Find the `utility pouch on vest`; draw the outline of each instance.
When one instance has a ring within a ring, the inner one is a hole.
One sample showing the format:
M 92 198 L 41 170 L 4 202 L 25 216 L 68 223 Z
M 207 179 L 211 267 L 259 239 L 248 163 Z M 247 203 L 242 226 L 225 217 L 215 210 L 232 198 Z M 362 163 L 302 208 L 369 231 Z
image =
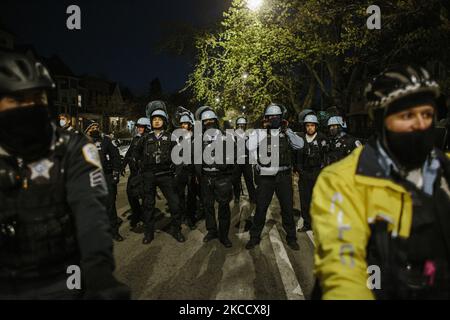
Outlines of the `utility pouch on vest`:
M 15 248 L 14 244 L 14 240 L 16 233 L 17 224 L 14 218 L 10 217 L 11 218 L 1 220 L 0 223 L 0 250 L 4 250 L 11 249 Z
M 2 161 L 1 163 L 0 161 L 0 190 L 5 191 L 7 191 L 19 188 L 21 184 L 22 179 L 18 170 L 15 169 L 11 166 Z

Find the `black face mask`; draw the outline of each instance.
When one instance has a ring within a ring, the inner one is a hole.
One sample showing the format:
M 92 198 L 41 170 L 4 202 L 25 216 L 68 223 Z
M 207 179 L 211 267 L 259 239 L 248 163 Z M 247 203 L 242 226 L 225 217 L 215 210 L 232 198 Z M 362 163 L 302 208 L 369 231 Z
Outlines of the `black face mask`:
M 269 120 L 269 128 L 272 129 L 279 129 L 281 126 L 282 121 L 281 117 L 276 117 L 274 118 Z
M 91 131 L 89 135 L 95 140 L 100 138 L 100 134 L 99 130 L 93 130 L 95 131 Z
M 338 135 L 341 131 L 341 129 L 339 128 L 330 128 L 329 131 L 331 137 L 334 137 Z
M 22 158 L 26 161 L 35 161 L 47 155 L 51 144 L 53 133 L 48 111 L 48 107 L 44 106 L 32 106 L 30 107 L 20 107 L 5 111 L 0 112 L 0 144 L 8 153 Z
M 204 131 L 206 131 L 212 129 L 218 129 L 218 126 L 216 122 L 215 121 L 204 125 Z
M 423 166 L 434 145 L 434 128 L 433 126 L 426 130 L 409 132 L 407 133 L 396 133 L 386 130 L 386 139 L 388 148 L 394 156 L 405 169 L 410 170 L 419 168 Z

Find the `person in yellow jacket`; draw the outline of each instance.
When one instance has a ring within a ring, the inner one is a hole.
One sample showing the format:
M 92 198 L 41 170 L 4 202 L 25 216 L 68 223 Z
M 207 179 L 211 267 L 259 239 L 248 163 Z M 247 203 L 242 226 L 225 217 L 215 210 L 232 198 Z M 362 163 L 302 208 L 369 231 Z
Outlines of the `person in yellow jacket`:
M 440 93 L 439 87 L 425 69 L 406 66 L 388 69 L 373 79 L 366 89 L 367 105 L 377 131 L 376 137 L 366 145 L 357 149 L 346 158 L 324 169 L 320 175 L 314 189 L 311 211 L 315 241 L 315 272 L 323 299 L 450 299 L 450 262 L 450 156 L 433 147 L 436 100 Z

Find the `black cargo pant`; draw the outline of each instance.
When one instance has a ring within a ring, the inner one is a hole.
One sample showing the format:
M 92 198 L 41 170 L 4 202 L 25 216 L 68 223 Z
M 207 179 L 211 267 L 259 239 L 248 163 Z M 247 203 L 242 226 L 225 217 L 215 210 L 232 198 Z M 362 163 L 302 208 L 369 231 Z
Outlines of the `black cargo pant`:
M 117 188 L 117 182 L 113 179 L 113 174 L 105 173 L 105 178 L 107 186 L 108 191 L 107 204 L 107 212 L 111 227 L 112 232 L 113 234 L 117 234 L 119 230 L 119 226 L 116 206 Z
M 253 169 L 251 165 L 245 164 L 241 164 L 234 167 L 233 176 L 233 184 L 234 198 L 239 199 L 240 197 L 242 184 L 241 186 L 241 177 L 243 174 L 249 195 L 250 202 L 256 202 L 256 197 L 255 193 L 256 193 L 254 184 L 253 173 Z
M 258 184 L 256 192 L 256 209 L 252 227 L 250 230 L 250 238 L 256 240 L 260 240 L 262 231 L 265 225 L 267 211 L 275 193 L 279 201 L 281 208 L 281 214 L 283 227 L 287 234 L 286 241 L 296 240 L 296 236 L 295 223 L 293 215 L 293 200 L 292 175 L 290 170 L 286 170 L 274 176 L 270 176 L 258 175 Z
M 143 196 L 143 181 L 142 176 L 138 176 L 138 172 L 131 172 L 131 173 L 128 179 L 127 186 L 127 191 L 126 189 L 128 201 L 131 209 L 131 215 L 130 222 L 131 226 L 136 226 L 139 222 L 139 221 L 143 220 L 143 212 L 141 203 L 141 199 Z
M 215 175 L 217 176 L 203 174 L 201 180 L 201 187 L 202 197 L 205 213 L 206 227 L 209 233 L 217 234 L 221 239 L 228 238 L 231 220 L 231 214 L 229 202 L 232 200 L 232 175 Z M 214 206 L 216 200 L 219 204 L 218 213 L 218 227 L 216 220 L 215 208 Z
M 169 173 L 160 175 L 151 172 L 147 172 L 143 174 L 144 184 L 144 190 L 143 211 L 145 227 L 145 236 L 153 236 L 155 229 L 155 215 L 156 193 L 157 192 L 156 188 L 159 187 L 168 203 L 172 217 L 171 226 L 173 232 L 179 232 L 181 229 L 181 222 L 180 205 L 175 183 L 174 175 Z
M 180 203 L 181 217 L 183 221 L 184 217 L 192 222 L 195 222 L 195 215 L 197 204 L 197 196 L 199 193 L 199 187 L 196 182 L 194 173 L 192 173 L 186 170 L 181 170 L 176 176 L 176 183 L 178 195 Z M 185 193 L 187 188 L 187 194 Z
M 307 168 L 303 170 L 299 173 L 299 179 L 298 184 L 300 200 L 302 218 L 304 219 L 304 228 L 311 229 L 311 222 L 310 207 L 312 200 L 312 195 L 314 186 L 320 173 L 320 168 Z

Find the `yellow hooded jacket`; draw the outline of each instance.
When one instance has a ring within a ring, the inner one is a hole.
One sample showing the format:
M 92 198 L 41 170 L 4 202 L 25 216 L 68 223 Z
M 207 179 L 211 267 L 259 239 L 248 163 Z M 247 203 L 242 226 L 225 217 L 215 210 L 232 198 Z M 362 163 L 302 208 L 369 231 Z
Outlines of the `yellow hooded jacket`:
M 388 231 L 395 235 L 407 238 L 411 229 L 412 219 L 412 200 L 410 195 L 404 188 L 385 177 L 380 167 L 377 163 L 374 148 L 360 147 L 343 160 L 325 168 L 320 175 L 314 189 L 311 211 L 316 245 L 315 254 L 315 273 L 319 280 L 323 293 L 322 299 L 375 299 L 374 295 L 367 285 L 368 273 L 368 268 L 366 260 L 366 249 L 371 233 L 369 225 L 379 218 L 388 222 Z

